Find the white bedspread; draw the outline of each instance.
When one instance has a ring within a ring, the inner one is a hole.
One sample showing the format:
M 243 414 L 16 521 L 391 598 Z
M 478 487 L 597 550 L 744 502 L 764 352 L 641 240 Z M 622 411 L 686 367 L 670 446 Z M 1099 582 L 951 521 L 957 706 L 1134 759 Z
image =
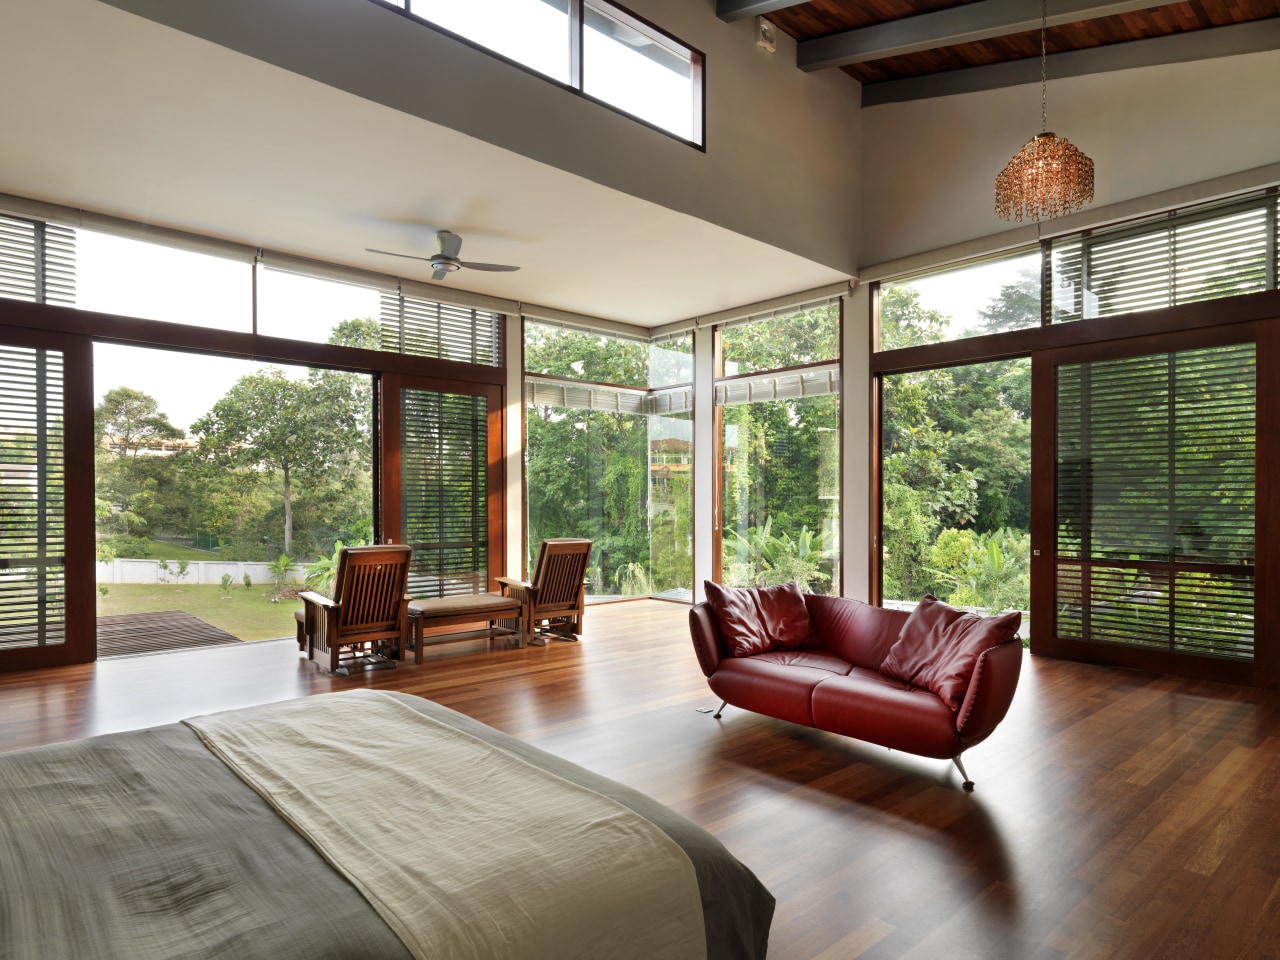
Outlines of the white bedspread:
M 355 885 L 418 958 L 461 960 L 572 960 L 684 960 L 705 959 L 705 938 L 697 880 L 688 857 L 662 830 L 617 802 L 542 770 L 509 753 L 438 722 L 378 691 L 357 690 L 189 719 L 188 726 Z

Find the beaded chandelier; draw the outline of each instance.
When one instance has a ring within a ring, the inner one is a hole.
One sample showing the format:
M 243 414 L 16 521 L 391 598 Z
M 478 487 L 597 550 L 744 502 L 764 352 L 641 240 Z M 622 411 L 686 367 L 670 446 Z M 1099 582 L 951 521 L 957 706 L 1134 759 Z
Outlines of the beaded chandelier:
M 1047 91 L 1046 54 L 1047 0 L 1042 0 L 1041 56 L 1042 76 L 1042 132 L 1023 146 L 995 179 L 995 211 L 1001 219 L 1021 221 L 1026 217 L 1036 221 L 1060 216 L 1082 208 L 1094 198 L 1094 163 L 1066 139 L 1047 131 Z

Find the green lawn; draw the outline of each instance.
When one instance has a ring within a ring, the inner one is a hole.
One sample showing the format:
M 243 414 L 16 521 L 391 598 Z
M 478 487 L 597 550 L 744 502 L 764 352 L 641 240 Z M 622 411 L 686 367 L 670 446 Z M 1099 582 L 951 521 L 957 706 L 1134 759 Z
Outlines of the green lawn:
M 157 611 L 182 610 L 246 641 L 296 636 L 294 611 L 303 605 L 298 599 L 283 599 L 278 603 L 271 603 L 266 595 L 267 588 L 255 585 L 252 589 L 245 589 L 243 584 L 236 584 L 227 595 L 216 585 L 133 584 L 107 584 L 109 595 L 97 597 L 97 614 L 101 616 Z

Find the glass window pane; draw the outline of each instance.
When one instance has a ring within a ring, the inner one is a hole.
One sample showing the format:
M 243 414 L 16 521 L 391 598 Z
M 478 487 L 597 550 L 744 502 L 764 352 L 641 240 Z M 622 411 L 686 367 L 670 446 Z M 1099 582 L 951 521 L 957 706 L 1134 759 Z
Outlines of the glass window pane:
M 557 376 L 599 383 L 608 383 L 645 388 L 649 386 L 649 345 L 645 343 L 525 321 L 525 370 L 529 373 Z
M 840 353 L 840 308 L 838 301 L 819 305 L 797 312 L 726 328 L 720 333 L 725 377 L 765 370 L 772 370 L 839 359 Z
M 693 442 L 693 426 L 691 414 L 649 417 L 649 512 L 651 535 L 651 594 L 686 601 L 692 601 L 692 504 L 691 485 Z
M 684 336 L 649 345 L 649 363 L 648 386 L 655 388 L 692 383 L 693 377 L 692 336 Z
M 586 93 L 687 140 L 695 141 L 695 98 L 701 94 L 695 87 L 698 73 L 691 52 L 652 31 L 643 30 L 591 5 L 584 5 L 583 60 L 583 89 Z
M 380 350 L 380 292 L 376 289 L 264 268 L 259 264 L 257 285 L 258 303 L 258 333 L 265 335 L 321 343 L 334 343 Z
M 1040 325 L 1040 252 L 1034 250 L 1009 257 L 980 263 L 942 272 L 880 284 L 880 350 L 887 350 L 1034 327 Z
M 886 606 L 913 606 L 928 592 L 958 607 L 995 612 L 1012 609 L 1024 611 L 1024 634 L 1030 582 L 1031 366 L 1026 358 L 883 377 L 882 450 L 882 599 Z
M 722 583 L 732 586 L 764 586 L 797 580 L 808 593 L 833 594 L 839 591 L 839 484 L 839 400 L 835 394 L 798 400 L 736 404 L 724 407 L 721 440 L 723 485 L 721 490 L 723 523 Z
M 76 231 L 76 304 L 79 308 L 138 318 L 179 323 L 229 331 L 252 332 L 252 266 L 248 263 L 81 229 Z
M 563 83 L 570 83 L 570 57 L 569 0 L 411 0 L 410 12 L 506 57 Z

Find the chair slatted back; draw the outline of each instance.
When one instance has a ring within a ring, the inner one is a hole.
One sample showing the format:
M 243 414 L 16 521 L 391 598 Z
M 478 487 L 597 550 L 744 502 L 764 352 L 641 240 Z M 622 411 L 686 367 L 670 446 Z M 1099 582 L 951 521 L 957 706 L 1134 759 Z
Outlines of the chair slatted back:
M 406 545 L 376 545 L 363 547 L 345 547 L 340 553 L 335 579 L 334 602 L 339 604 L 338 623 L 340 634 L 395 630 L 398 626 L 401 604 L 406 594 L 408 571 L 412 550 Z
M 577 605 L 593 541 L 585 539 L 558 538 L 541 540 L 532 583 L 537 590 L 537 609 L 561 606 L 572 607 Z

